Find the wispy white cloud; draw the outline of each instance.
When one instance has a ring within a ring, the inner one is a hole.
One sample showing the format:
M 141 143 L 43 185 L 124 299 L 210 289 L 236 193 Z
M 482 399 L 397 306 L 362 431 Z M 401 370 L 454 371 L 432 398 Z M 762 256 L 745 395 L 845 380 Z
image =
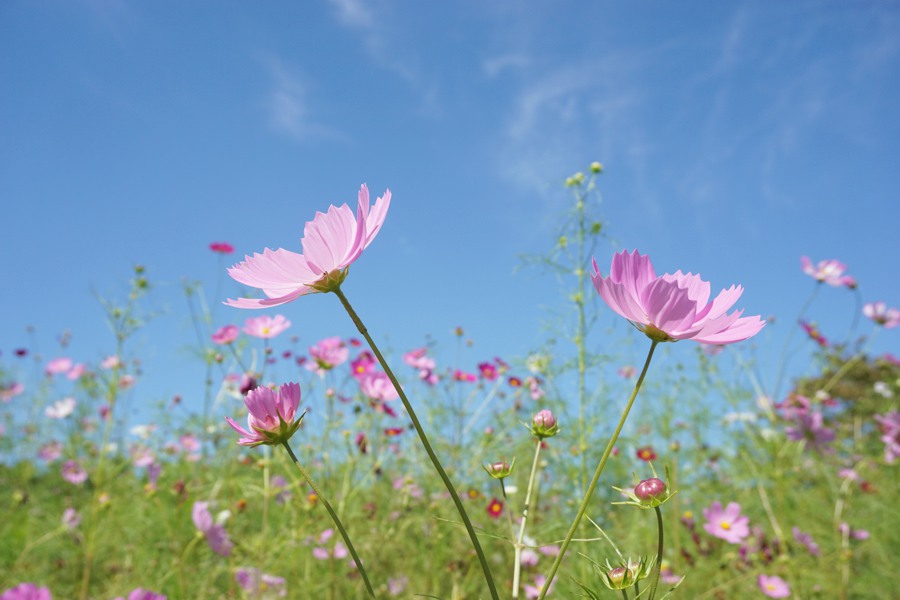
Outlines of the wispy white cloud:
M 270 126 L 277 132 L 288 136 L 298 141 L 305 142 L 328 140 L 342 140 L 346 137 L 338 131 L 319 122 L 313 113 L 309 100 L 310 86 L 296 71 L 289 68 L 279 59 L 270 57 L 264 62 L 272 81 L 264 103 Z
M 486 59 L 482 63 L 482 68 L 484 72 L 489 78 L 493 78 L 505 71 L 518 71 L 531 65 L 533 62 L 531 58 L 524 54 L 514 53 L 516 54 L 505 54 Z

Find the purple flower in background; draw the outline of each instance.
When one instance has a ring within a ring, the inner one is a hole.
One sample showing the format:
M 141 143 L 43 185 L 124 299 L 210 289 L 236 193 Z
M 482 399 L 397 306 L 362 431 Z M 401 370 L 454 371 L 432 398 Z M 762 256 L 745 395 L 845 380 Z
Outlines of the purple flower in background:
M 285 597 L 287 594 L 284 578 L 268 574 L 262 573 L 257 569 L 252 567 L 243 567 L 236 571 L 235 578 L 239 586 L 247 592 L 249 597 L 254 598 L 266 599 L 278 597 Z
M 222 525 L 215 523 L 209 510 L 207 502 L 195 502 L 192 509 L 192 520 L 198 530 L 203 533 L 209 545 L 213 551 L 225 557 L 229 556 L 231 549 L 233 545 L 229 538 L 227 533 Z
M 765 324 L 758 316 L 741 317 L 742 311 L 727 312 L 741 296 L 743 287 L 735 286 L 721 292 L 710 302 L 710 284 L 694 274 L 678 272 L 657 276 L 649 257 L 635 250 L 630 254 L 624 251 L 613 256 L 609 277 L 602 276 L 594 259 L 592 281 L 602 299 L 617 313 L 628 320 L 654 341 L 675 341 L 688 339 L 706 344 L 728 344 L 748 339 L 760 331 Z
M 237 326 L 232 324 L 229 324 L 221 327 L 210 336 L 213 342 L 220 345 L 225 345 L 233 343 L 239 337 L 239 330 Z
M 709 507 L 703 510 L 703 514 L 706 520 L 703 528 L 710 534 L 733 544 L 738 544 L 749 536 L 749 518 L 740 514 L 741 508 L 738 503 L 732 502 L 723 510 L 720 502 L 716 501 Z
M 75 460 L 68 460 L 63 465 L 61 469 L 62 477 L 67 481 L 75 485 L 83 484 L 87 480 L 88 474 Z
M 892 328 L 900 325 L 900 310 L 893 308 L 888 308 L 885 302 L 879 301 L 880 302 L 869 303 L 865 304 L 863 308 L 864 315 L 885 328 Z
M 271 489 L 276 492 L 275 499 L 276 503 L 283 504 L 287 502 L 292 496 L 292 494 L 289 488 L 288 482 L 284 476 L 276 475 L 271 478 L 270 483 Z
M 792 529 L 793 536 L 797 542 L 805 546 L 812 555 L 818 557 L 821 553 L 819 546 L 815 543 L 810 534 L 802 532 L 798 527 L 794 526 Z
M 896 458 L 900 456 L 900 412 L 896 411 L 891 411 L 883 415 L 875 415 L 875 419 L 880 424 L 882 435 L 881 440 L 885 445 L 885 461 L 892 464 Z
M 70 507 L 65 509 L 64 514 L 63 512 L 62 522 L 65 527 L 69 529 L 75 529 L 79 525 L 81 521 L 81 517 L 79 513 L 73 508 Z
M 404 592 L 408 585 L 408 578 L 404 576 L 388 579 L 387 588 L 388 593 L 392 596 L 396 596 Z
M 340 337 L 330 337 L 321 340 L 316 344 L 308 348 L 308 352 L 314 360 L 305 364 L 306 368 L 321 375 L 327 371 L 346 362 L 349 356 L 349 350 L 346 343 Z
M 839 525 L 838 529 L 841 534 L 853 539 L 862 540 L 868 539 L 870 537 L 870 533 L 866 530 L 857 530 L 850 527 L 848 523 L 843 522 Z
M 145 590 L 141 588 L 137 588 L 128 594 L 127 600 L 168 600 L 166 596 L 149 590 Z M 113 600 L 126 600 L 120 596 Z
M 0 594 L 0 600 L 53 600 L 50 591 L 45 587 L 39 587 L 31 583 L 23 583 Z
M 820 454 L 824 452 L 833 450 L 826 445 L 835 439 L 835 434 L 833 430 L 824 426 L 823 421 L 823 415 L 819 412 L 809 412 L 795 416 L 794 420 L 796 427 L 786 427 L 785 432 L 788 438 L 793 441 L 804 441 L 806 444 L 805 450 L 811 448 Z

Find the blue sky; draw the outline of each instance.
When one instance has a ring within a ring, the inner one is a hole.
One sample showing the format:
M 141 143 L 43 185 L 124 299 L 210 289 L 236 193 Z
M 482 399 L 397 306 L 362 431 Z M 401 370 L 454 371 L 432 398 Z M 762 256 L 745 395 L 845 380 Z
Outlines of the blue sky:
M 799 270 L 799 256 L 842 259 L 860 283 L 860 298 L 900 305 L 897 234 L 900 142 L 900 8 L 892 2 L 645 2 L 310 2 L 306 3 L 66 1 L 0 3 L 0 190 L 5 228 L 0 242 L 4 263 L 0 347 L 5 361 L 14 347 L 31 345 L 24 327 L 36 325 L 38 347 L 50 356 L 57 333 L 72 330 L 72 357 L 97 361 L 114 347 L 93 294 L 117 295 L 136 264 L 144 264 L 155 287 L 153 307 L 166 310 L 138 336 L 131 351 L 144 359 L 146 396 L 197 396 L 203 370 L 186 348 L 194 340 L 180 285 L 183 278 L 205 281 L 210 297 L 222 272 L 207 245 L 218 240 L 234 243 L 238 257 L 270 246 L 298 249 L 303 223 L 331 203 L 353 202 L 362 181 L 377 195 L 389 186 L 394 198 L 385 226 L 343 286 L 375 335 L 399 350 L 422 344 L 427 333 L 450 345 L 452 328 L 461 324 L 475 341 L 471 359 L 522 356 L 546 337 L 541 322 L 563 297 L 553 278 L 517 269 L 520 255 L 547 252 L 571 197 L 561 182 L 596 159 L 604 164 L 602 213 L 618 246 L 603 247 L 596 258 L 603 269 L 620 246 L 650 254 L 659 271 L 698 271 L 717 288 L 741 282 L 746 313 L 780 318 L 757 343 L 771 361 L 814 285 Z M 307 298 L 283 308 L 303 348 L 326 335 L 354 334 L 334 296 Z M 824 288 L 810 311 L 829 337 L 842 337 L 857 306 L 852 292 Z M 210 298 L 217 326 L 249 317 Z M 878 338 L 876 350 L 900 353 L 896 330 Z M 238 294 L 237 286 L 226 280 L 221 298 Z

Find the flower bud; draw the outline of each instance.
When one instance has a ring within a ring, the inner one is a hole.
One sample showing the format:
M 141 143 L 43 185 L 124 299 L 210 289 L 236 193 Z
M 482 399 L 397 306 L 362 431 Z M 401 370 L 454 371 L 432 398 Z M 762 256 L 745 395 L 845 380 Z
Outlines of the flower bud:
M 603 165 L 599 162 L 593 162 L 590 166 L 591 172 L 595 174 L 601 173 L 603 169 Z
M 609 571 L 608 576 L 610 581 L 613 585 L 618 586 L 624 582 L 627 572 L 624 567 L 618 567 Z
M 490 476 L 495 479 L 503 479 L 511 474 L 515 461 L 514 459 L 511 465 L 505 461 L 499 461 L 482 466 Z
M 559 428 L 555 417 L 549 409 L 543 409 L 533 417 L 531 430 L 533 434 L 540 439 L 542 439 L 555 436 L 558 432 Z
M 634 495 L 644 504 L 649 505 L 655 500 L 659 501 L 666 499 L 666 492 L 667 488 L 665 482 L 657 478 L 652 478 L 641 481 L 634 489 Z

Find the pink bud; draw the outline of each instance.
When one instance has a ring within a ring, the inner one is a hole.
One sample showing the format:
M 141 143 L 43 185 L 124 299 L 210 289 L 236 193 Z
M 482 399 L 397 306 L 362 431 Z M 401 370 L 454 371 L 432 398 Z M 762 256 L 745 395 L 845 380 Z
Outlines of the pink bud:
M 637 498 L 643 502 L 649 502 L 653 500 L 660 500 L 665 498 L 666 490 L 666 484 L 661 480 L 657 478 L 651 478 L 642 481 L 634 488 L 634 493 Z

